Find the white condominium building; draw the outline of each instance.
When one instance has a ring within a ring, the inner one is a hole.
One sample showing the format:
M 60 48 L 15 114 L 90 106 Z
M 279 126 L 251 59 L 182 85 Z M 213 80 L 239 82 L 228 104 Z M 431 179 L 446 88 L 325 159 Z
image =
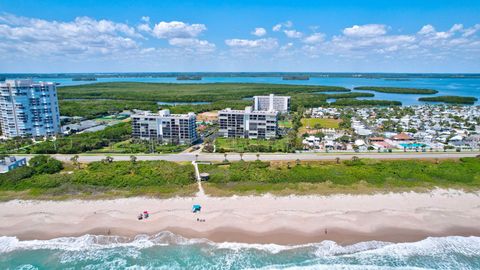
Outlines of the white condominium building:
M 276 96 L 273 94 L 268 95 L 270 96 L 255 96 L 253 97 L 254 101 L 254 110 L 257 111 L 277 111 L 283 113 L 287 113 L 290 109 L 290 96 Z
M 278 129 L 278 111 L 255 111 L 250 107 L 246 107 L 245 110 L 233 110 L 229 108 L 219 111 L 219 116 L 218 114 L 220 128 L 219 129 L 219 135 L 223 137 L 234 138 L 270 139 L 277 137 Z
M 7 80 L 0 84 L 0 123 L 3 136 L 8 138 L 19 137 L 48 137 L 58 135 L 61 131 L 60 120 L 56 87 L 55 83 L 51 82 L 34 82 L 31 80 Z
M 198 139 L 196 128 L 196 116 L 194 113 L 182 114 L 170 114 L 170 112 L 168 109 L 162 110 L 157 113 L 146 112 L 139 114 L 132 115 L 132 137 L 145 140 L 154 140 L 158 142 L 176 144 L 191 144 L 197 141 Z

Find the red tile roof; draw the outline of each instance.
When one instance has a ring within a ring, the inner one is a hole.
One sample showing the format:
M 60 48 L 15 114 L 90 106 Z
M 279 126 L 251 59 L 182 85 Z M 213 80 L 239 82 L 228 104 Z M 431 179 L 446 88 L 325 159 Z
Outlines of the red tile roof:
M 404 141 L 409 140 L 413 140 L 413 138 L 412 138 L 407 134 L 402 132 L 402 133 L 396 135 L 391 138 L 394 140 L 400 140 Z

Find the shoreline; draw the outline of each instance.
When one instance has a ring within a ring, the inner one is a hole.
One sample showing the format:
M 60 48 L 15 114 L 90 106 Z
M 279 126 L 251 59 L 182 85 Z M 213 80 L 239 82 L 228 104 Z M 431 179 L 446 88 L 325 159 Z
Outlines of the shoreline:
M 327 234 L 322 231 L 307 233 L 290 229 L 278 229 L 271 231 L 262 233 L 258 233 L 246 231 L 236 228 L 218 228 L 211 231 L 200 232 L 183 228 L 172 228 L 174 227 L 148 235 L 152 237 L 163 232 L 167 232 L 188 239 L 204 239 L 214 243 L 268 244 L 291 246 L 319 243 L 323 241 L 332 241 L 342 246 L 352 245 L 363 242 L 373 241 L 377 241 L 393 243 L 404 243 L 417 242 L 430 237 L 480 237 L 480 228 L 470 227 L 461 227 L 449 228 L 440 232 L 434 232 L 423 230 L 412 230 L 392 227 L 366 233 L 338 228 L 330 228 Z M 17 237 L 20 241 L 41 240 L 46 241 L 63 237 L 80 237 L 86 235 L 119 237 L 126 238 L 127 242 L 133 241 L 136 236 L 141 235 L 128 230 L 113 228 L 97 228 L 91 230 L 70 235 L 46 234 L 42 232 L 28 231 L 12 237 Z M 106 235 L 109 230 L 111 235 Z
M 75 237 L 87 234 L 133 237 L 141 234 L 154 235 L 165 230 L 187 238 L 205 238 L 214 242 L 228 242 L 289 245 L 313 243 L 329 240 L 345 245 L 372 240 L 390 242 L 410 242 L 422 240 L 428 237 L 455 236 L 480 236 L 480 227 L 474 225 L 480 223 L 480 193 L 467 193 L 455 190 L 437 190 L 426 193 L 416 193 L 412 192 L 364 195 L 296 196 L 277 197 L 271 195 L 259 196 L 207 197 L 193 197 L 165 199 L 133 198 L 96 201 L 23 201 L 17 200 L 0 203 L 0 236 L 14 236 L 21 240 L 43 240 L 70 236 Z M 135 217 L 144 210 L 148 210 L 150 215 L 149 219 L 140 221 Z M 202 204 L 202 211 L 199 215 L 190 212 L 192 204 Z M 198 222 L 196 218 L 205 219 L 205 222 Z

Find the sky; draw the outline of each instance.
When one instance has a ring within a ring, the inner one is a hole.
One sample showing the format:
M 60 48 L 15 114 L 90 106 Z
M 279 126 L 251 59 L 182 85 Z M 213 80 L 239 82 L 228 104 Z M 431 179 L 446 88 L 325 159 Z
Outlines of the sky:
M 158 0 L 152 1 L 126 0 L 0 0 L 0 73 L 113 72 L 234 72 L 238 71 L 333 72 L 391 72 L 480 73 L 480 0 L 388 0 L 268 1 L 262 0 L 224 1 L 204 0 L 185 1 Z

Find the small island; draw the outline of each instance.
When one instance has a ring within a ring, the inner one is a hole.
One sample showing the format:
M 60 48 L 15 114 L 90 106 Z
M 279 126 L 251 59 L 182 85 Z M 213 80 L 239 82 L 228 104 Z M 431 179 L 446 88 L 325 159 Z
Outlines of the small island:
M 462 104 L 473 105 L 478 99 L 474 97 L 456 96 L 437 96 L 433 97 L 422 97 L 418 99 L 419 101 L 426 102 L 441 102 L 451 104 Z
M 386 78 L 383 80 L 388 81 L 411 81 L 410 79 L 404 78 Z
M 76 77 L 72 78 L 72 81 L 97 81 L 97 78 L 95 77 Z
M 310 78 L 309 76 L 303 75 L 300 75 L 296 76 L 283 76 L 282 79 L 285 80 L 309 80 Z
M 359 87 L 355 87 L 354 90 L 368 90 L 378 92 L 386 93 L 405 94 L 436 94 L 439 92 L 436 90 L 431 89 L 413 88 L 389 87 L 385 87 L 365 86 L 361 86 Z
M 328 94 L 327 93 L 326 98 L 331 99 L 331 98 L 336 99 L 352 99 L 362 97 L 366 97 L 366 98 L 376 96 L 372 93 L 362 92 L 347 92 L 349 93 L 332 94 Z
M 178 76 L 177 75 L 176 80 L 202 80 L 202 77 L 200 76 L 194 76 L 180 75 L 182 76 Z

